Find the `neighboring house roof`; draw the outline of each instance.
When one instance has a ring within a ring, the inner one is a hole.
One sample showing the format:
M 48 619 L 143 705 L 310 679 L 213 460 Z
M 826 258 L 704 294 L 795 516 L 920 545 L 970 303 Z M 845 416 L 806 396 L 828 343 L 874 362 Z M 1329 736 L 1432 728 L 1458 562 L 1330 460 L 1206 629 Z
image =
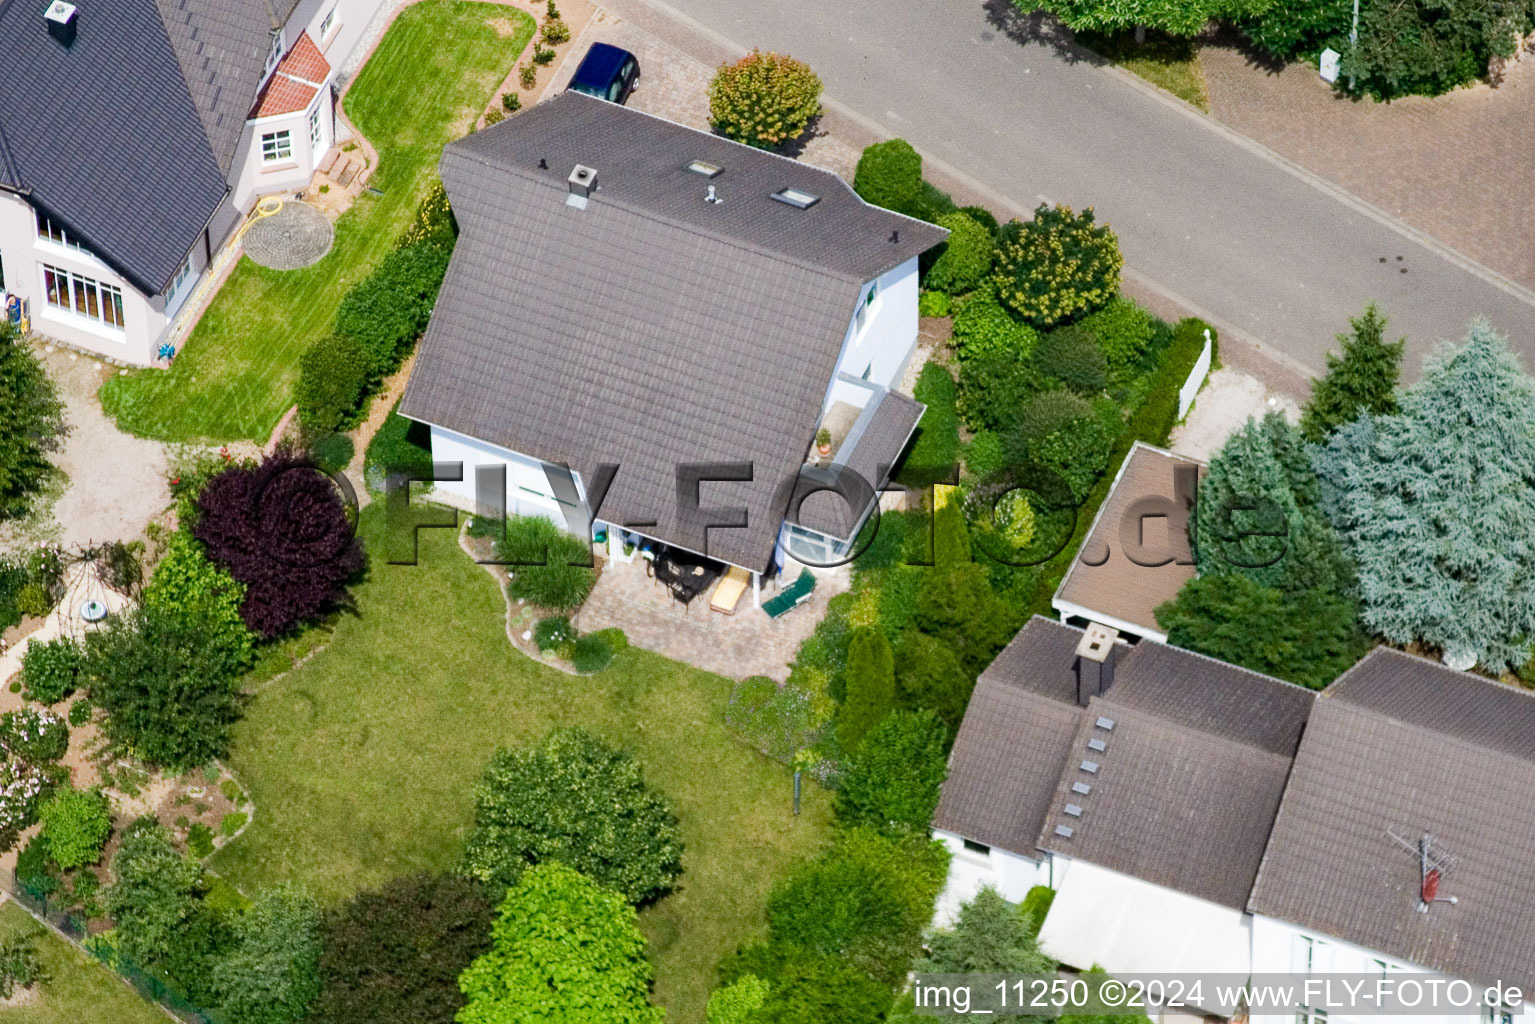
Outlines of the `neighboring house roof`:
M 1045 848 L 1237 909 L 1245 907 L 1313 697 L 1311 691 L 1157 642 L 1117 647 L 1111 687 L 1082 708 L 1076 703 L 1073 668 L 1081 631 L 1036 616 L 982 676 L 966 717 L 957 739 L 935 826 L 967 836 L 1025 854 Z M 1091 788 L 1085 795 L 1072 789 L 1078 782 Z M 1097 771 L 1081 769 L 1083 760 L 1094 762 Z
M 1328 688 L 1316 702 L 1248 909 L 1418 964 L 1480 982 L 1501 981 L 1535 991 L 1535 918 L 1527 911 L 1535 883 L 1535 804 L 1535 696 L 1395 650 L 1378 648 Z M 1432 835 L 1435 852 L 1453 859 L 1441 882 L 1438 894 L 1458 899 L 1419 911 L 1420 866 L 1416 855 L 1397 844 L 1393 835 L 1415 848 L 1425 833 Z
M 934 818 L 934 826 L 991 846 L 1033 856 L 1082 715 L 1070 669 L 1082 631 L 1035 615 L 980 675 L 952 749 L 948 774 Z
M 1163 498 L 1188 510 L 1194 494 L 1178 495 L 1175 486 L 1176 466 L 1194 466 L 1202 476 L 1205 464 L 1138 441 L 1128 453 L 1077 557 L 1073 559 L 1053 599 L 1053 606 L 1064 615 L 1081 615 L 1139 636 L 1166 639 L 1153 613 L 1157 606 L 1174 598 L 1184 583 L 1196 574 L 1183 522 L 1153 516 L 1138 520 L 1144 554 L 1138 556 L 1143 563 L 1171 556 L 1174 560 L 1161 566 L 1137 564 L 1126 554 L 1126 538 L 1134 538 L 1137 520 L 1131 508 L 1144 499 Z
M 583 95 L 569 92 L 446 147 L 440 169 L 462 231 L 401 406 L 401 414 L 546 461 L 567 463 L 588 480 L 602 462 L 620 465 L 599 517 L 696 550 L 698 527 L 678 519 L 676 466 L 686 463 L 751 462 L 753 480 L 704 483 L 699 503 L 706 508 L 747 507 L 747 527 L 708 530 L 708 555 L 759 571 L 768 565 L 792 482 L 806 455 L 863 283 L 910 260 L 946 237 L 942 229 L 867 205 L 835 174 Z M 567 178 L 578 163 L 597 170 L 597 187 L 584 210 L 567 205 Z M 770 198 L 787 185 L 814 193 L 820 201 L 802 210 Z M 725 168 L 711 180 L 684 168 L 693 159 Z M 711 183 L 723 203 L 704 202 Z
M 330 66 L 307 32 L 304 32 L 275 69 L 262 88 L 250 112 L 252 119 L 304 111 L 323 87 L 330 70 Z
M 294 7 L 292 0 L 125 0 L 79 5 L 77 37 L 67 49 L 49 35 L 43 16 L 47 3 L 0 0 L 0 32 L 6 40 L 6 60 L 0 68 L 0 185 L 21 193 L 142 291 L 153 294 L 163 290 L 226 195 L 228 171 L 269 51 L 272 30 Z

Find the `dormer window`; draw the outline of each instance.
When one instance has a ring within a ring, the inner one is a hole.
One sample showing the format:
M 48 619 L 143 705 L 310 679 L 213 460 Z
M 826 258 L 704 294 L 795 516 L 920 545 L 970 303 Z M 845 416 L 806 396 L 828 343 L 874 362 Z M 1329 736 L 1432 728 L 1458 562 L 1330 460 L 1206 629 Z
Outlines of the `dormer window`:
M 271 74 L 281 60 L 283 53 L 283 43 L 281 29 L 273 32 L 270 48 L 263 68 L 263 79 Z

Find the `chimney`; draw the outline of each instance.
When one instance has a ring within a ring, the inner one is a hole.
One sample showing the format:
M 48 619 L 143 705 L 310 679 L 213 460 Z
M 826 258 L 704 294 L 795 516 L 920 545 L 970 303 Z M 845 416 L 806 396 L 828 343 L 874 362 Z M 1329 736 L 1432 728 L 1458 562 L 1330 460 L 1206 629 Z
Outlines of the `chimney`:
M 76 6 L 63 0 L 54 0 L 45 12 L 45 18 L 49 34 L 59 43 L 67 49 L 75 41 L 78 21 L 78 12 Z
M 597 170 L 577 163 L 568 177 L 568 184 L 569 194 L 567 198 L 567 205 L 580 209 L 585 209 L 590 195 L 596 188 Z
M 1089 623 L 1075 651 L 1074 672 L 1078 705 L 1086 707 L 1092 697 L 1103 696 L 1112 684 L 1113 680 L 1115 649 L 1118 631 L 1097 623 Z

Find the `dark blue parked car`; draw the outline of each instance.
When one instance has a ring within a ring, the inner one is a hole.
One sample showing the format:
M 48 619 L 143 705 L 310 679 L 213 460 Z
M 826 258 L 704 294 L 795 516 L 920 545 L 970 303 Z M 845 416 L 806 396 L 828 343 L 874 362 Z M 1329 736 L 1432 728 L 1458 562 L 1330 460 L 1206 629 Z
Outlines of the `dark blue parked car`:
M 640 73 L 638 61 L 630 51 L 608 44 L 599 42 L 592 45 L 574 74 L 568 89 L 620 104 L 625 102 L 637 83 Z

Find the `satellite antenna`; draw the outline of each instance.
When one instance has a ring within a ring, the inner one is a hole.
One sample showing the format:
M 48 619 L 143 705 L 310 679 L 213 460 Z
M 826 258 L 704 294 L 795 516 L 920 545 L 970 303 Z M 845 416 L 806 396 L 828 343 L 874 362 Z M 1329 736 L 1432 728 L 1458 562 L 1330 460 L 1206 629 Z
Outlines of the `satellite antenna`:
M 1454 905 L 1458 903 L 1458 898 L 1453 896 L 1439 896 L 1439 889 L 1444 877 L 1457 864 L 1457 859 L 1437 845 L 1432 835 L 1425 832 L 1415 845 L 1387 830 L 1386 834 L 1396 846 L 1417 860 L 1420 872 L 1419 902 L 1416 909 L 1421 913 L 1426 913 L 1431 904 L 1442 902 Z

